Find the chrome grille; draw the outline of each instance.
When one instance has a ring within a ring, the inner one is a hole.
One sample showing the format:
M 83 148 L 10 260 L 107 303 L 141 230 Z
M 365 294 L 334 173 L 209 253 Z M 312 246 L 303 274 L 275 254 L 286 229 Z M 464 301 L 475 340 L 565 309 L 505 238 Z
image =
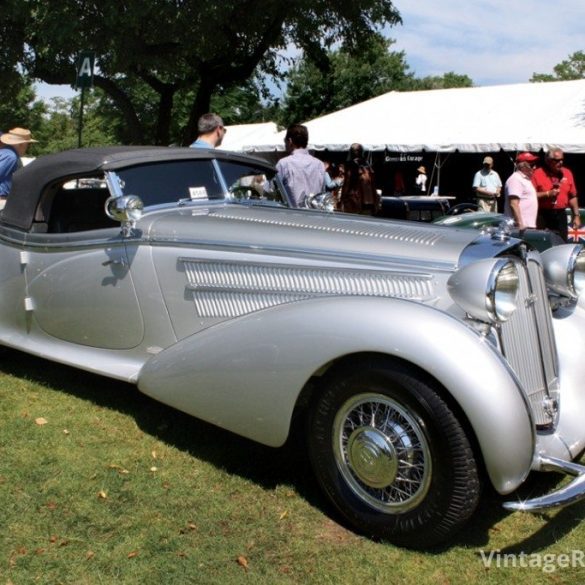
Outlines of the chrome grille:
M 500 341 L 503 353 L 520 380 L 528 396 L 536 425 L 541 426 L 549 426 L 554 423 L 554 413 L 550 410 L 551 399 L 558 399 L 558 364 L 552 324 L 552 319 L 543 272 L 537 254 L 528 254 L 526 265 L 517 260 L 520 282 L 518 308 L 509 320 L 500 327 Z

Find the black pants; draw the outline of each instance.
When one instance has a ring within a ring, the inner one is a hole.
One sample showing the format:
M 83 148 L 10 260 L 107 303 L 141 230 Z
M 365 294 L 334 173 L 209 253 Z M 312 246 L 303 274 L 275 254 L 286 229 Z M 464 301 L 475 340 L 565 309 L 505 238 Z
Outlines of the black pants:
M 539 212 L 539 227 L 548 229 L 560 235 L 560 236 L 566 243 L 568 238 L 568 227 L 566 211 L 563 209 L 541 209 Z

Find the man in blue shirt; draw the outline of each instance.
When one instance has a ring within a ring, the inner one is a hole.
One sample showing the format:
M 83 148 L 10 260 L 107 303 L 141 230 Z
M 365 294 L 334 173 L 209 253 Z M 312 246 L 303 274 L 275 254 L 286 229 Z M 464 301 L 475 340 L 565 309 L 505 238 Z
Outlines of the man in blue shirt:
M 287 130 L 285 138 L 285 145 L 289 155 L 279 160 L 276 165 L 277 172 L 291 196 L 294 207 L 302 207 L 308 194 L 316 194 L 325 191 L 327 184 L 325 166 L 323 162 L 309 154 L 307 149 L 308 141 L 308 130 L 305 125 L 293 124 Z
M 4 201 L 11 190 L 13 173 L 21 166 L 20 159 L 25 154 L 29 144 L 37 141 L 32 139 L 31 131 L 21 128 L 14 128 L 0 136 L 0 200 Z
M 198 139 L 189 146 L 192 148 L 199 148 L 212 149 L 220 146 L 226 133 L 222 118 L 216 114 L 208 113 L 201 116 L 198 121 Z

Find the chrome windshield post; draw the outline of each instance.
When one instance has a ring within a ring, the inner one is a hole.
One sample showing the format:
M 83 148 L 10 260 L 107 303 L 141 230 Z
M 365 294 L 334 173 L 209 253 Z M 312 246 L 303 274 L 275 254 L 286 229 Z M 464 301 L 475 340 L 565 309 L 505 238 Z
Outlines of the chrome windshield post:
M 105 171 L 105 180 L 109 191 L 112 197 L 116 198 L 121 197 L 124 195 L 122 188 L 122 182 L 119 176 L 115 172 L 111 171 Z

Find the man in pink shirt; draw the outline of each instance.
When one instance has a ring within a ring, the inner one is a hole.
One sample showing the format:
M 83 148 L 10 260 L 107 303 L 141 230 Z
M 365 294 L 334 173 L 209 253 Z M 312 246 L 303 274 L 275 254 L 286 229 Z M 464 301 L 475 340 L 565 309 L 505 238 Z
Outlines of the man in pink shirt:
M 514 219 L 515 225 L 521 230 L 528 228 L 535 228 L 536 224 L 538 209 L 538 201 L 536 191 L 531 179 L 538 157 L 529 152 L 522 152 L 516 158 L 516 170 L 508 179 L 505 184 L 505 193 L 506 197 L 504 214 Z

